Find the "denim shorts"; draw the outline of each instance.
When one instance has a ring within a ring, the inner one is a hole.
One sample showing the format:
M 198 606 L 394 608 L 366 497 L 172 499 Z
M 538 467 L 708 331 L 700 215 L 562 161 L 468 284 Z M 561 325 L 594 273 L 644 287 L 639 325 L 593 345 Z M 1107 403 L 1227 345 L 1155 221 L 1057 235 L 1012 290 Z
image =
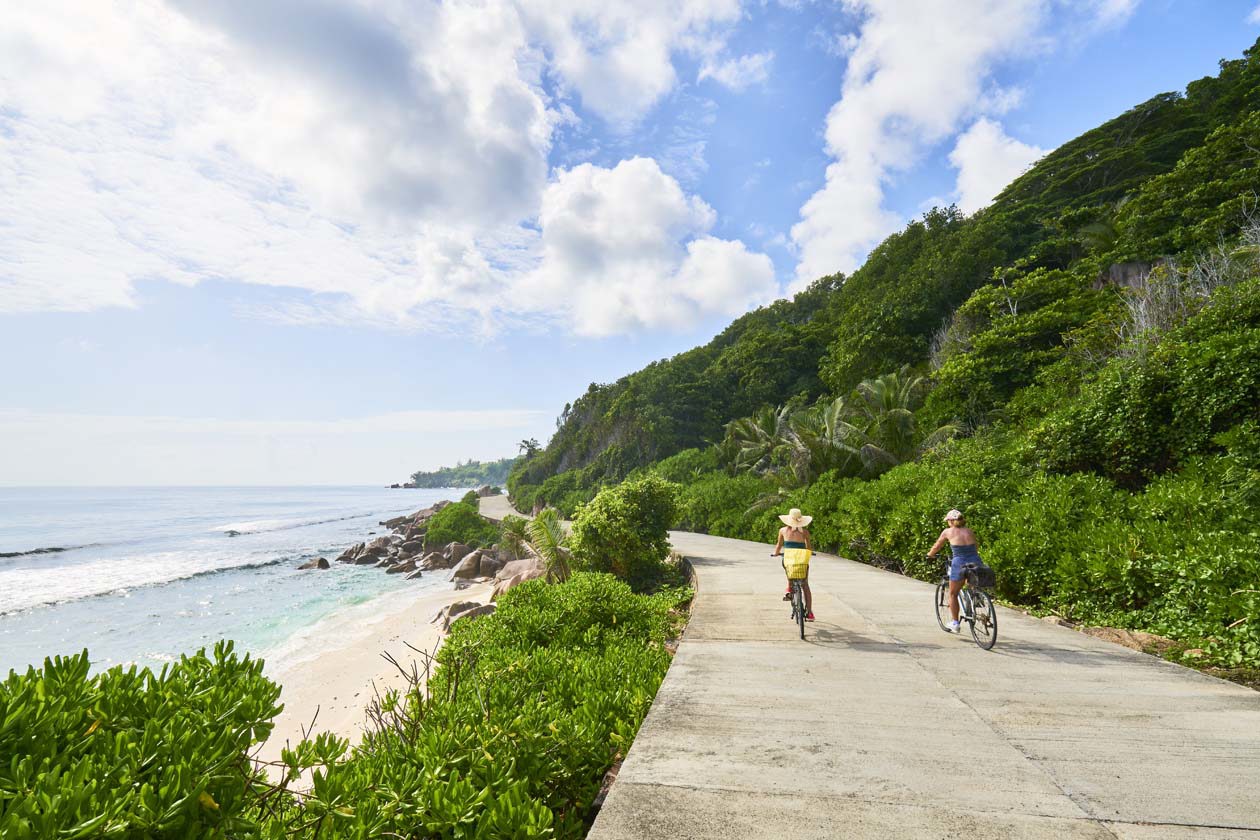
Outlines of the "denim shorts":
M 949 581 L 954 582 L 964 580 L 963 564 L 975 561 L 973 558 L 963 558 L 956 554 L 952 558 L 949 570 Z

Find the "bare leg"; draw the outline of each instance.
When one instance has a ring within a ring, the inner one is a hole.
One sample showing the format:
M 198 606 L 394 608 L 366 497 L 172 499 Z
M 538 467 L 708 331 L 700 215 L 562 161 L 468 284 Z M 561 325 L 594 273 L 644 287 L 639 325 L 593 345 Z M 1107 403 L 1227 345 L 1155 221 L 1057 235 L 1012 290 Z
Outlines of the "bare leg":
M 812 593 L 807 579 L 802 582 L 807 613 L 812 613 Z
M 956 623 L 959 619 L 959 593 L 964 583 L 962 580 L 956 581 L 949 581 L 949 605 L 951 617 Z

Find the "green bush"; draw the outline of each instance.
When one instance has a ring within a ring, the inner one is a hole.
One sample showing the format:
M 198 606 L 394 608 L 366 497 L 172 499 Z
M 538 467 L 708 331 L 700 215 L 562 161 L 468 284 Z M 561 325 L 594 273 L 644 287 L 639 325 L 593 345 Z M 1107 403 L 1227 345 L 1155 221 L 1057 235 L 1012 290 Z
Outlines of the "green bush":
M 479 506 L 480 497 L 476 490 L 470 490 L 460 499 L 461 503 L 471 505 L 475 507 Z
M 677 525 L 680 529 L 735 538 L 762 541 L 772 540 L 778 525 L 774 510 L 751 510 L 758 501 L 775 490 L 774 482 L 747 473 L 731 476 L 721 472 L 710 472 L 702 475 L 682 485 L 679 494 Z
M 1244 422 L 1260 420 L 1260 279 L 1217 291 L 1206 308 L 1183 327 L 1164 336 L 1148 355 L 1111 362 L 1096 383 L 1086 388 L 1082 398 L 1051 414 L 1034 434 L 1050 468 L 1063 472 L 1097 471 L 1128 487 L 1136 487 L 1179 466 L 1187 457 L 1216 450 L 1215 437 Z
M 334 840 L 398 836 L 436 838 L 580 838 L 587 832 L 590 809 L 607 769 L 627 751 L 670 663 L 665 642 L 676 634 L 680 606 L 691 593 L 675 589 L 644 597 L 610 576 L 579 573 L 562 585 L 531 581 L 504 594 L 494 615 L 457 622 L 440 652 L 427 690 L 387 694 L 374 710 L 378 724 L 349 755 L 346 742 L 324 734 L 283 753 L 290 779 L 309 770 L 313 789 L 298 799 L 254 774 L 250 748 L 269 736 L 281 689 L 262 676 L 262 662 L 234 656 L 231 643 L 220 643 L 212 659 L 199 651 L 159 673 L 116 668 L 90 678 L 87 654 L 54 660 L 0 682 L 0 836 L 17 840 L 53 838 L 324 838 Z
M 480 515 L 477 506 L 462 501 L 444 507 L 429 520 L 425 536 L 425 543 L 432 545 L 441 545 L 453 542 L 457 542 L 477 547 L 485 547 L 495 543 L 498 535 L 498 528 Z
M 660 584 L 665 578 L 669 568 L 666 561 L 669 551 L 668 530 L 677 517 L 677 486 L 654 475 L 647 475 L 600 491 L 591 502 L 581 507 L 574 516 L 571 543 L 575 567 L 591 571 L 609 572 L 626 581 L 637 591 L 646 591 Z
M 718 470 L 721 466 L 718 448 L 714 446 L 703 448 L 694 448 L 685 450 L 651 465 L 650 471 L 670 482 L 684 483 L 694 480 L 708 473 Z
M 675 609 L 689 593 L 677 591 L 642 597 L 611 576 L 577 573 L 564 585 L 530 581 L 504 594 L 494 615 L 456 623 L 440 652 L 428 693 L 386 698 L 386 711 L 393 724 L 373 733 L 349 759 L 334 765 L 318 780 L 312 797 L 279 816 L 289 836 L 339 838 L 394 836 L 446 838 L 581 838 L 586 832 L 590 807 L 610 766 L 628 750 L 671 659 L 663 643 L 674 633 Z M 327 814 L 320 834 L 315 821 Z
M 262 661 L 236 657 L 230 642 L 217 645 L 211 658 L 202 650 L 154 673 L 149 670 L 117 667 L 90 677 L 88 653 L 45 660 L 43 668 L 11 673 L 0 685 L 0 836 L 20 840 L 39 838 L 154 837 L 158 838 L 245 836 L 257 827 L 249 817 L 259 783 L 248 757 L 251 746 L 268 737 L 281 689 L 262 675 Z

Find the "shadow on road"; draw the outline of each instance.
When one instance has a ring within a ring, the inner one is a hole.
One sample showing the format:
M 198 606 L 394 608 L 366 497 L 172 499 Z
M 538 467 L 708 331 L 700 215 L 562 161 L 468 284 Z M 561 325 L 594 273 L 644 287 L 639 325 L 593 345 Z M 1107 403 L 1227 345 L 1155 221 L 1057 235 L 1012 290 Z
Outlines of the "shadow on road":
M 857 632 L 837 627 L 815 623 L 811 625 L 807 625 L 805 643 L 813 644 L 822 647 L 858 647 L 875 652 L 900 653 L 900 644 L 886 639 L 874 639 Z

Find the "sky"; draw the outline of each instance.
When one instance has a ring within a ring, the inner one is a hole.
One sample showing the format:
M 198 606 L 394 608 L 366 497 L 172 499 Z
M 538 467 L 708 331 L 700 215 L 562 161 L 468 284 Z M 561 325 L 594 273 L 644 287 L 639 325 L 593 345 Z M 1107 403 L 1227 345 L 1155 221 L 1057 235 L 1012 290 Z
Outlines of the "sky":
M 1148 98 L 1209 74 L 1260 38 L 1258 0 L 436 0 L 8 0 L 0 17 L 0 485 L 382 484 L 462 459 L 513 456 L 522 438 L 548 439 L 561 408 L 587 389 L 706 341 L 741 313 L 797 291 L 822 274 L 853 271 L 877 242 L 936 204 L 976 211 L 1044 153 Z

